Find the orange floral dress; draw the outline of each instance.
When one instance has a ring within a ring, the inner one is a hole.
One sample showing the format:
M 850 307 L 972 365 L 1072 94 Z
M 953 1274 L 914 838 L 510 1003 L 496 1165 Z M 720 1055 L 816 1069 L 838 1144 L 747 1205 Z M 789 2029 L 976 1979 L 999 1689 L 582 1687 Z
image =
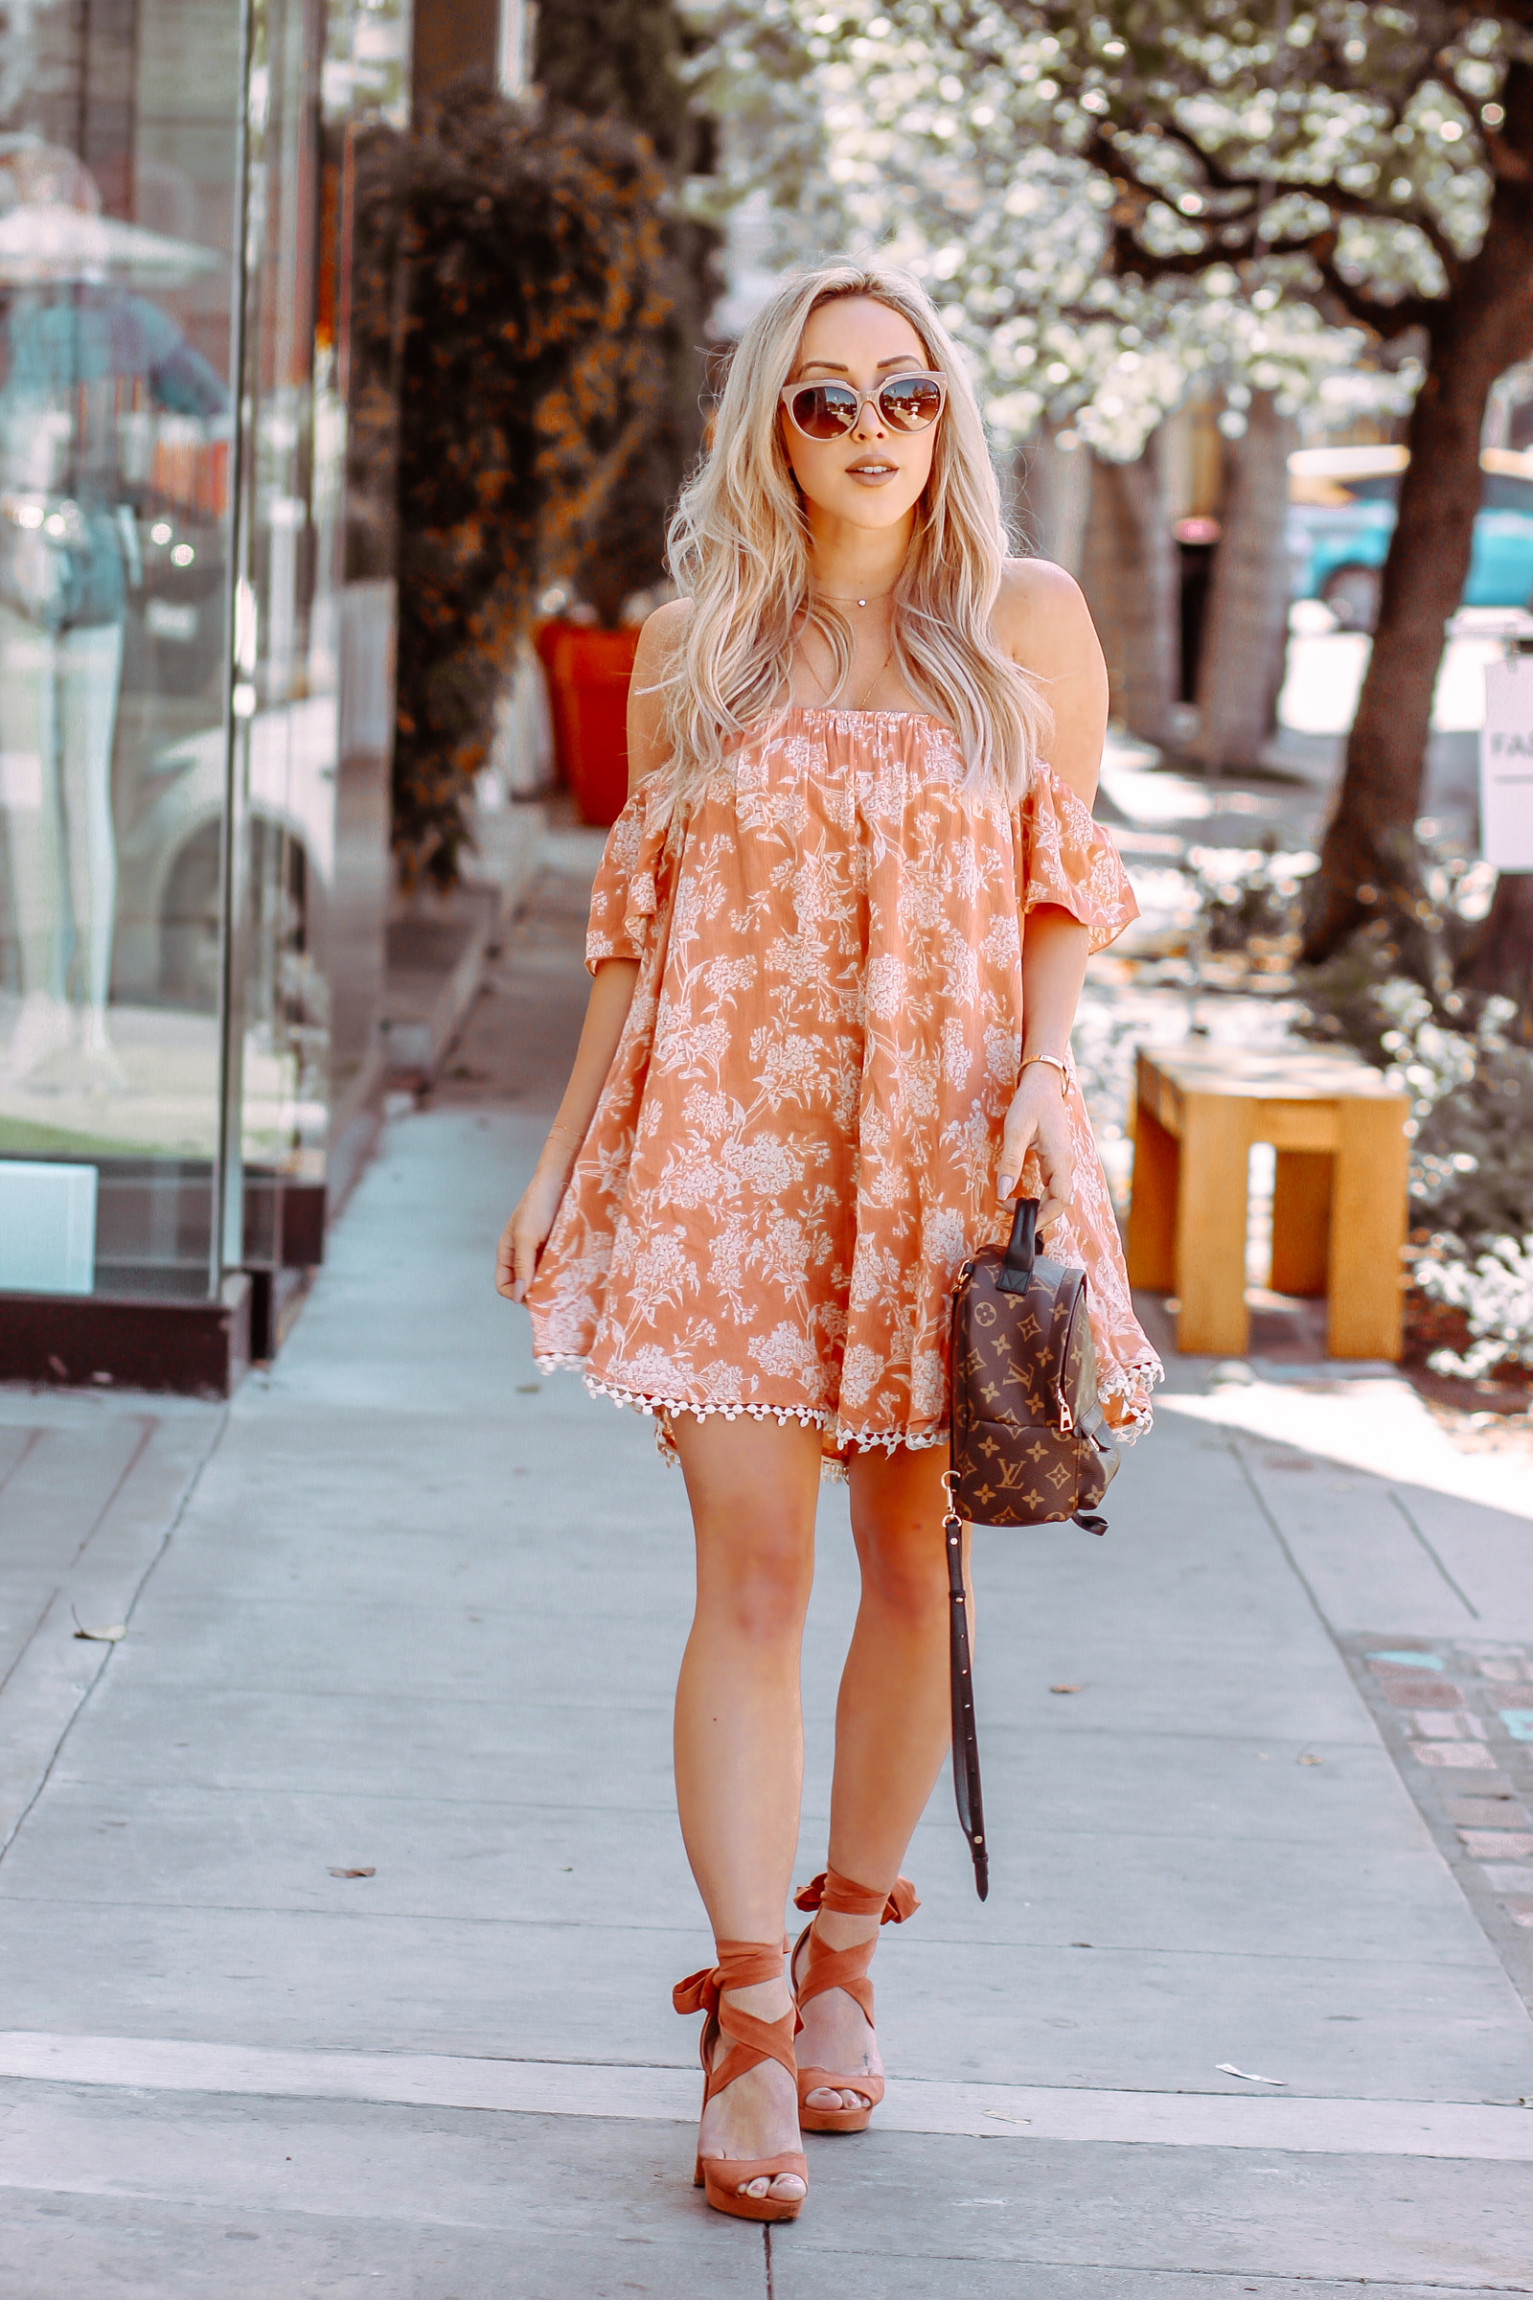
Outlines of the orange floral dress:
M 1071 788 L 1042 766 L 1020 804 L 964 791 L 964 763 L 950 730 L 924 714 L 792 707 L 747 738 L 675 824 L 653 784 L 640 787 L 612 828 L 593 892 L 586 960 L 635 959 L 640 967 L 624 1032 L 527 1297 L 539 1365 L 583 1367 L 589 1388 L 659 1417 L 664 1451 L 678 1411 L 817 1423 L 827 1455 L 843 1461 L 852 1448 L 932 1445 L 946 1440 L 948 1311 L 958 1268 L 978 1246 L 1006 1238 L 1011 1214 L 994 1196 L 1002 1123 L 1019 1074 L 1024 918 L 1040 903 L 1067 909 L 1102 948 L 1137 914 L 1116 850 Z M 1162 1367 L 1134 1317 L 1115 1218 L 1081 1093 L 1072 1073 L 1067 1096 L 1077 1153 L 1073 1204 L 1048 1233 L 1051 1254 L 1085 1267 L 1102 1397 L 1111 1423 L 1127 1437 L 1149 1427 L 1149 1389 Z

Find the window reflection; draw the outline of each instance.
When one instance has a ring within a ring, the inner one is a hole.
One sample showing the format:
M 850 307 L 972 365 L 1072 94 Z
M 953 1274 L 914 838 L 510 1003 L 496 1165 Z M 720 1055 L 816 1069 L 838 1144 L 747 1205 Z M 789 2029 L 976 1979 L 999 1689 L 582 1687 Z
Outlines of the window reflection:
M 321 1187 L 329 1144 L 376 1080 L 387 857 L 393 610 L 390 477 L 375 420 L 359 488 L 350 417 L 360 386 L 349 345 L 356 139 L 370 120 L 402 125 L 410 21 L 397 0 L 251 0 L 246 80 L 240 82 L 241 0 L 126 0 L 114 10 L 36 10 L 0 62 L 0 1249 L 16 1207 L 32 1227 L 14 1274 L 0 1250 L 0 1287 L 177 1297 L 216 1290 L 224 1269 L 280 1254 L 279 1187 Z M 233 275 L 241 200 L 246 224 L 237 334 Z
M 216 662 L 217 617 L 199 612 L 219 589 L 220 555 L 201 526 L 202 568 L 183 507 L 160 494 L 160 418 L 181 418 L 172 470 L 228 407 L 221 379 L 140 285 L 193 274 L 217 262 L 202 249 L 102 216 L 95 182 L 68 154 L 43 145 L 16 148 L 0 175 L 0 282 L 11 292 L 0 331 L 0 731 L 10 890 L 20 999 L 4 1058 L 9 1085 L 71 1094 L 126 1090 L 129 1080 L 107 1028 L 119 882 L 111 778 L 130 598 L 139 606 L 137 629 L 195 644 L 202 623 L 205 678 Z

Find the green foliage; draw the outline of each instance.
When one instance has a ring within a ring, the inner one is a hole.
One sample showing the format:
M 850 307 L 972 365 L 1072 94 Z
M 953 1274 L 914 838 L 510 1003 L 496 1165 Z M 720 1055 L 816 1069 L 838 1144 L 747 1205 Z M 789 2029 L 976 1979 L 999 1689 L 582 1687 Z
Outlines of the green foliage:
M 596 116 L 612 114 L 647 136 L 666 169 L 692 173 L 707 166 L 712 124 L 691 107 L 679 76 L 693 42 L 671 0 L 558 0 L 558 5 L 538 10 L 533 75 L 546 94 L 558 103 Z
M 1307 1035 L 1352 1047 L 1412 1098 L 1411 1196 L 1416 1219 L 1473 1247 L 1533 1225 L 1533 1050 L 1506 1035 L 1515 1010 L 1509 1000 L 1453 990 L 1455 959 L 1473 928 L 1454 900 L 1439 903 L 1432 928 L 1418 925 L 1413 947 L 1405 946 L 1384 920 L 1357 936 L 1323 967 L 1306 971 L 1300 982 L 1308 1010 Z
M 1430 1251 L 1415 1263 L 1415 1281 L 1427 1298 L 1464 1314 L 1471 1346 L 1462 1352 L 1439 1348 L 1428 1360 L 1434 1372 L 1475 1380 L 1497 1373 L 1533 1374 L 1533 1234 L 1519 1238 L 1508 1234 L 1495 1238 L 1472 1263 L 1450 1252 Z
M 709 314 L 719 292 L 716 228 L 685 216 L 671 195 L 661 202 L 659 284 L 669 308 L 656 345 L 664 373 L 644 439 L 622 473 L 570 571 L 575 587 L 609 626 L 630 594 L 656 588 L 664 579 L 665 528 L 676 496 L 701 447 L 703 352 Z M 538 11 L 534 76 L 549 97 L 571 109 L 621 120 L 647 136 L 667 174 L 669 194 L 681 178 L 706 173 L 713 164 L 714 124 L 693 102 L 682 77 L 694 41 L 672 0 L 565 0 Z
M 374 147 L 372 205 L 393 203 L 410 284 L 401 363 L 398 708 L 394 784 L 394 841 L 403 877 L 451 885 L 467 832 L 462 803 L 486 755 L 492 716 L 514 639 L 527 624 L 538 585 L 573 559 L 625 468 L 642 450 L 663 385 L 659 333 L 665 314 L 657 208 L 665 187 L 645 141 L 619 122 L 507 99 L 474 79 L 451 91 L 417 134 Z
M 1273 941 L 1297 935 L 1302 883 L 1317 863 L 1314 854 L 1284 849 L 1275 831 L 1268 831 L 1257 849 L 1190 848 L 1188 856 L 1206 923 L 1208 948 L 1215 952 L 1239 951 L 1256 938 Z

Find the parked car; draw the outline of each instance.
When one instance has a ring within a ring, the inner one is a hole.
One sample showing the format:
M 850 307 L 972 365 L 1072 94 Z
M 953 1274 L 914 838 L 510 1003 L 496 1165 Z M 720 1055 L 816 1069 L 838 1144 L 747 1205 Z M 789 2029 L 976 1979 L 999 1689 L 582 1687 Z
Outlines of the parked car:
M 1371 632 L 1377 622 L 1382 568 L 1395 523 L 1400 477 L 1410 458 L 1402 446 L 1301 449 L 1290 456 L 1289 550 L 1294 572 L 1295 597 L 1322 599 L 1344 630 Z M 1475 520 L 1471 564 L 1462 599 L 1464 606 L 1525 608 L 1533 595 L 1533 454 L 1489 449 L 1482 454 L 1481 506 Z

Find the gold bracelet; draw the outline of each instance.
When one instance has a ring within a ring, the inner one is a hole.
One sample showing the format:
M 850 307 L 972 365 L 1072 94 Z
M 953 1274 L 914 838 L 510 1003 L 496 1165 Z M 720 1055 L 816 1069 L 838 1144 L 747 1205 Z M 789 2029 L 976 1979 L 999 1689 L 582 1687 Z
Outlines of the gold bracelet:
M 1069 1071 L 1067 1063 L 1062 1059 L 1053 1055 L 1041 1053 L 1023 1057 L 1020 1067 L 1022 1071 L 1031 1066 L 1038 1064 L 1044 1064 L 1057 1070 L 1060 1074 L 1062 1099 L 1067 1096 L 1069 1083 Z

